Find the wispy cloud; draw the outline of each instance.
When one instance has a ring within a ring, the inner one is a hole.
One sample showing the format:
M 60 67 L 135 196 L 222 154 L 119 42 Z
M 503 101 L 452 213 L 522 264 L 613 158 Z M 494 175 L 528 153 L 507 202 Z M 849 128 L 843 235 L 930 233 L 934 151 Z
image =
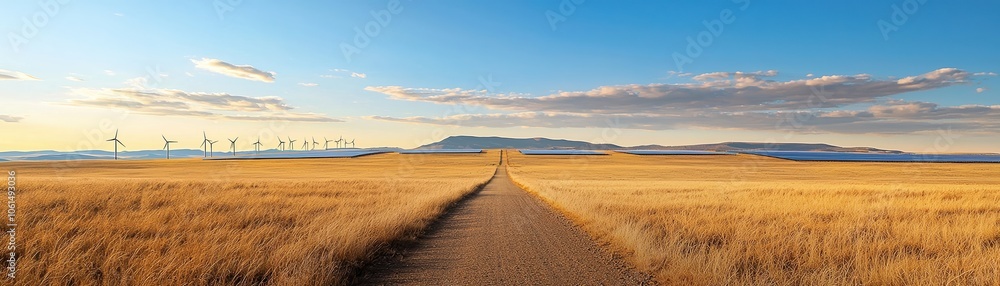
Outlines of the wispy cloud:
M 895 79 L 876 79 L 867 74 L 823 76 L 798 80 L 778 81 L 767 79 L 778 75 L 777 71 L 707 73 L 691 76 L 692 83 L 608 86 L 580 92 L 562 92 L 536 97 L 519 94 L 491 94 L 483 90 L 408 88 L 393 86 L 369 87 L 365 89 L 385 94 L 394 99 L 442 104 L 459 104 L 485 107 L 496 112 L 489 114 L 463 114 L 444 117 L 411 117 L 403 118 L 376 116 L 370 119 L 412 123 L 477 127 L 607 127 L 656 130 L 695 128 L 704 129 L 777 130 L 791 127 L 801 132 L 842 133 L 911 133 L 950 128 L 974 132 L 1000 132 L 1000 106 L 975 105 L 943 107 L 934 103 L 893 100 L 892 96 L 908 92 L 928 90 L 969 83 L 974 74 L 957 69 L 945 68 L 918 75 Z M 834 110 L 849 107 L 857 109 L 858 104 L 871 105 L 866 110 Z
M 300 86 L 309 87 L 315 87 L 319 85 L 320 84 L 314 83 L 299 83 Z
M 11 123 L 15 123 L 18 122 L 24 118 L 15 116 L 7 115 L 0 114 L 0 121 Z
M 345 69 L 329 69 L 334 74 L 328 74 L 320 75 L 321 78 L 342 78 L 345 76 L 349 76 L 353 78 L 358 78 L 363 79 L 367 78 L 367 74 L 353 71 Z
M 981 93 L 987 90 L 986 88 L 977 88 L 976 91 L 977 93 Z
M 192 60 L 196 67 L 202 69 L 231 77 L 244 79 L 248 80 L 265 82 L 270 83 L 274 82 L 276 73 L 272 72 L 266 72 L 249 65 L 235 65 L 216 59 L 204 58 L 200 60 Z
M 396 86 L 372 86 L 365 89 L 385 94 L 396 100 L 418 101 L 442 104 L 460 104 L 485 107 L 498 110 L 564 112 L 615 114 L 683 112 L 695 110 L 717 111 L 745 111 L 796 110 L 818 108 L 832 108 L 861 103 L 872 103 L 879 99 L 907 92 L 927 90 L 968 83 L 970 73 L 956 69 L 947 68 L 897 80 L 887 79 L 874 79 L 869 75 L 837 75 L 786 81 L 764 80 L 777 72 L 725 73 L 712 73 L 693 76 L 694 83 L 605 86 L 582 92 L 561 92 L 539 97 L 530 97 L 516 94 L 494 95 L 483 90 L 412 88 Z
M 124 109 L 143 114 L 158 115 L 190 116 L 239 120 L 273 120 L 319 122 L 343 122 L 339 120 L 315 113 L 300 113 L 292 112 L 292 108 L 281 97 L 250 97 L 219 93 L 187 92 L 179 90 L 163 89 L 142 90 L 142 89 L 128 88 L 124 89 L 74 89 L 73 93 L 85 98 L 69 100 L 68 105 Z
M 104 73 L 109 76 L 116 76 L 116 72 L 111 70 L 104 70 Z
M 35 77 L 25 73 L 16 71 L 0 70 L 0 80 L 9 80 L 24 81 L 29 80 L 34 81 L 39 79 Z
M 83 82 L 84 80 L 78 77 L 74 76 L 67 76 L 66 79 L 70 81 L 79 82 Z

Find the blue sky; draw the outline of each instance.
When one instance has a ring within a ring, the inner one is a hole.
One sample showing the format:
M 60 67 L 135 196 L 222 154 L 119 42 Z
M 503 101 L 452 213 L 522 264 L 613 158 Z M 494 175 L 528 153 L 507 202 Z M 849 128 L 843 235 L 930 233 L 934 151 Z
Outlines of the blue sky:
M 0 109 L 0 126 L 9 136 L 0 136 L 0 150 L 106 148 L 98 139 L 108 138 L 119 128 L 132 149 L 156 149 L 162 145 L 161 133 L 195 148 L 203 130 L 215 137 L 321 136 L 358 138 L 359 146 L 413 146 L 460 134 L 563 138 L 633 145 L 644 144 L 674 145 L 726 141 L 799 141 L 935 152 L 1000 151 L 997 125 L 1000 109 L 996 78 L 999 44 L 996 1 L 941 2 L 937 1 L 625 1 L 320 1 L 291 4 L 256 1 L 51 1 L 8 2 L 0 13 L 0 29 L 7 40 L 0 49 L 0 87 L 5 104 Z M 722 30 L 695 57 L 687 53 L 691 40 L 712 31 L 704 23 L 721 23 Z M 810 106 L 800 100 L 808 86 L 824 86 L 834 91 L 822 106 Z M 367 25 L 379 31 L 348 60 L 343 51 Z M 878 21 L 893 24 L 897 29 L 884 36 Z M 798 118 L 794 128 L 779 127 L 781 119 Z M 685 55 L 692 60 L 678 69 L 675 55 Z M 252 77 L 232 73 L 239 68 L 253 69 Z M 719 71 L 718 77 L 697 77 Z

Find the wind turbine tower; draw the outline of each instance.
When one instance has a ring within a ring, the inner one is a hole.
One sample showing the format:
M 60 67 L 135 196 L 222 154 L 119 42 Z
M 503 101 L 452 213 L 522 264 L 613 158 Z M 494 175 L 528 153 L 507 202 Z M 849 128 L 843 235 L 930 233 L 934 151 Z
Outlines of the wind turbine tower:
M 165 142 L 165 144 L 164 148 L 166 151 L 166 159 L 170 160 L 170 144 L 173 143 L 177 143 L 177 141 L 171 141 L 164 137 L 166 136 L 162 135 L 161 136 Z
M 330 140 L 325 137 L 324 138 L 325 141 L 324 146 L 324 150 L 328 150 L 329 149 L 328 147 L 328 143 L 336 141 L 334 140 Z
M 207 143 L 211 142 L 208 138 L 207 140 L 207 135 L 203 130 L 203 139 L 202 144 L 198 147 L 203 147 L 203 157 L 208 157 L 208 152 L 209 144 Z
M 255 154 L 259 154 L 259 149 L 261 145 L 262 147 L 262 142 L 261 144 L 260 139 L 258 136 L 258 140 L 254 143 L 253 144 L 255 147 Z
M 232 151 L 233 156 L 236 156 L 236 147 L 235 143 L 239 138 L 240 137 L 236 137 L 236 139 L 230 139 L 226 138 L 231 142 L 231 147 L 230 147 Z
M 116 128 L 116 131 L 115 136 L 111 139 L 105 140 L 110 142 L 113 141 L 114 143 L 114 159 L 116 160 L 118 159 L 117 155 L 118 151 L 118 148 L 117 148 L 119 144 L 124 148 L 125 148 L 125 145 L 117 138 L 118 134 L 118 130 Z
M 288 140 L 289 140 L 288 145 L 289 150 L 294 150 L 294 142 L 298 140 L 294 140 L 289 137 Z
M 209 148 L 210 152 L 209 155 L 210 157 L 214 157 L 214 144 L 218 142 L 219 141 L 209 141 Z

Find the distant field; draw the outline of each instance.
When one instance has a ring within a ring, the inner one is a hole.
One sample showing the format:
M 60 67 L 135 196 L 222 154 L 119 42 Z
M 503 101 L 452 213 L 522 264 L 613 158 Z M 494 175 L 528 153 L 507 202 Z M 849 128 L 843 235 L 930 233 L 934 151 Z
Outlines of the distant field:
M 747 155 L 727 156 L 642 156 L 623 154 L 604 156 L 528 156 L 509 151 L 509 172 L 515 181 L 567 214 L 597 239 L 624 255 L 641 270 L 651 272 L 660 282 L 670 285 L 823 285 L 836 284 L 913 285 L 1000 285 L 1000 164 L 880 163 L 795 162 Z
M 394 239 L 413 235 L 451 203 L 488 181 L 499 162 L 497 150 L 483 154 L 412 156 L 388 154 L 346 159 L 253 160 L 249 161 L 203 161 L 194 159 L 143 161 L 89 161 L 70 164 L 56 162 L 0 163 L 0 169 L 17 171 L 18 184 L 19 254 L 17 283 L 23 285 L 197 285 L 220 284 L 326 285 L 344 283 L 351 270 Z

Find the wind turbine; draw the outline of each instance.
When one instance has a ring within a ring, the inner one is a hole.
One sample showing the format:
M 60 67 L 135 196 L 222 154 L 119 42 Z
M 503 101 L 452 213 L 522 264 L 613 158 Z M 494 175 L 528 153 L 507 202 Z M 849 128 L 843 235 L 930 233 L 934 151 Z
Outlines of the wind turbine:
M 116 132 L 114 138 L 106 140 L 107 141 L 111 142 L 112 140 L 114 143 L 114 157 L 116 161 L 119 158 L 117 157 L 118 149 L 117 147 L 120 143 L 124 149 L 125 145 L 117 138 L 118 134 L 118 130 L 116 128 Z
M 208 142 L 209 144 L 210 151 L 209 155 L 210 157 L 214 157 L 214 144 L 218 142 L 219 141 L 210 141 Z
M 255 147 L 255 154 L 259 154 L 259 149 L 261 145 L 262 147 L 262 142 L 261 144 L 260 139 L 258 136 L 258 140 L 254 143 L 253 144 Z
M 324 138 L 325 141 L 324 146 L 324 150 L 328 150 L 329 149 L 328 147 L 328 143 L 336 141 L 334 140 L 330 140 L 325 137 Z
M 316 142 L 314 137 L 312 137 L 312 144 L 313 142 L 312 150 L 315 150 L 317 145 L 318 145 L 318 142 Z
M 208 138 L 207 140 L 207 135 L 203 130 L 203 139 L 202 144 L 198 147 L 202 147 L 204 148 L 203 153 L 203 157 L 208 157 L 208 152 L 209 144 L 207 143 L 211 142 Z
M 345 140 L 340 135 L 340 139 L 335 141 L 337 144 L 337 148 L 341 148 L 341 142 Z M 346 146 L 346 143 L 345 144 Z
M 303 140 L 304 141 L 303 144 L 302 149 L 305 150 L 303 151 L 308 150 L 308 145 L 309 141 L 307 140 L 306 140 L 307 138 Z
M 351 139 L 353 140 L 348 143 L 350 143 L 352 147 L 350 148 L 355 148 L 356 144 L 355 146 L 355 140 L 357 139 Z M 347 143 L 345 140 L 345 147 Z
M 279 145 L 276 148 L 279 150 L 284 151 L 285 149 L 285 142 L 280 139 L 280 137 L 277 137 L 279 141 Z
M 298 140 L 294 140 L 289 137 L 288 140 L 289 140 L 288 144 L 289 148 L 289 150 L 294 150 L 294 142 Z
M 166 136 L 161 135 L 161 136 L 165 142 L 165 144 L 164 148 L 166 151 L 166 159 L 169 159 L 170 157 L 170 143 L 177 143 L 177 141 L 171 141 L 166 138 L 164 137 Z
M 226 138 L 231 142 L 231 149 L 234 157 L 235 155 L 236 157 L 236 147 L 235 143 L 239 138 L 240 137 L 236 137 L 236 139 L 230 139 Z

